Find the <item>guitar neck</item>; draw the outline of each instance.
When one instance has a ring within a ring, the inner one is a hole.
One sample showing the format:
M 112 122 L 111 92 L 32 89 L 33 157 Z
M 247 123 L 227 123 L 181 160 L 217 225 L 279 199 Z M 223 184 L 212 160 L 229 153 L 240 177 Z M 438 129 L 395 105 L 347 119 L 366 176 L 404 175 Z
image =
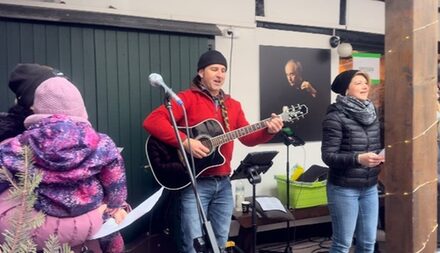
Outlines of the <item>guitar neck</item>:
M 240 128 L 214 137 L 210 139 L 211 142 L 214 147 L 216 147 L 231 141 L 238 138 L 251 134 L 257 131 L 262 129 L 267 128 L 266 122 L 270 120 L 270 118 L 264 120 L 257 123 Z

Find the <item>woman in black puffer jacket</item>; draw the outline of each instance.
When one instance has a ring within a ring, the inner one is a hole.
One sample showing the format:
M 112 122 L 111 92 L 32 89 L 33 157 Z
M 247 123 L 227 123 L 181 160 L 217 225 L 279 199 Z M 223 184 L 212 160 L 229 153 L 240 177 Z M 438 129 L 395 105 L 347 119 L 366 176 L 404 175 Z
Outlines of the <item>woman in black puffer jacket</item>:
M 357 70 L 349 70 L 339 74 L 332 83 L 331 89 L 338 94 L 336 102 L 330 105 L 323 123 L 322 159 L 330 168 L 327 187 L 328 204 L 332 220 L 333 235 L 330 253 L 348 253 L 352 243 L 353 234 L 356 238 L 356 252 L 374 252 L 374 248 L 378 218 L 378 196 L 377 183 L 380 170 L 378 166 L 384 161 L 384 155 L 378 155 L 382 148 L 380 126 L 373 103 L 368 99 L 370 80 L 368 74 Z

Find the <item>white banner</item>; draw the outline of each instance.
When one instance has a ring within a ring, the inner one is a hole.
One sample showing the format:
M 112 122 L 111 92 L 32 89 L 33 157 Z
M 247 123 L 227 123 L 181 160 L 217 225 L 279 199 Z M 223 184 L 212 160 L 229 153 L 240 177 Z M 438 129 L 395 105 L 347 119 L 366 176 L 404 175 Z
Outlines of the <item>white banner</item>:
M 367 73 L 370 77 L 372 85 L 373 84 L 379 84 L 380 82 L 380 60 L 381 54 L 371 53 L 353 53 L 353 69 L 357 69 Z

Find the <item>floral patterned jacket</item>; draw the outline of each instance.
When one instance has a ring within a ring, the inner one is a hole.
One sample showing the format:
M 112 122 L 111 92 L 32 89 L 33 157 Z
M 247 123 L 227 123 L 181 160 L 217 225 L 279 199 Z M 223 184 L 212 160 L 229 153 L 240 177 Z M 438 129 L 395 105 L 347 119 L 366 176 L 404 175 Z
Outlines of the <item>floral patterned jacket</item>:
M 115 144 L 108 135 L 96 132 L 90 124 L 85 122 L 76 122 L 63 115 L 53 115 L 31 124 L 25 132 L 0 144 L 0 165 L 8 170 L 14 175 L 24 168 L 23 147 L 28 145 L 33 153 L 33 170 L 42 171 L 43 179 L 37 189 L 37 201 L 34 207 L 46 214 L 58 217 L 72 217 L 83 214 L 98 207 L 102 204 L 107 204 L 108 208 L 120 208 L 125 202 L 127 195 L 125 170 L 123 160 Z M 8 182 L 0 179 L 0 193 L 11 187 Z

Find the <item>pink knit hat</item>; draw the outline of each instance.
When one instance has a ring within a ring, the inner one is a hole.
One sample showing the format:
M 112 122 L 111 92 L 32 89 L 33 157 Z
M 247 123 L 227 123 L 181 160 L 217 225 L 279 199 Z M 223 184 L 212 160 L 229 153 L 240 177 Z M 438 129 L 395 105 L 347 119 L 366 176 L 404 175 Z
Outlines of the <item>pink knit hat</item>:
M 71 82 L 64 78 L 58 77 L 53 77 L 41 83 L 35 91 L 34 103 L 32 107 L 34 114 L 26 118 L 25 123 L 26 128 L 32 123 L 43 118 L 48 117 L 54 114 L 60 114 L 65 115 L 75 121 L 88 122 L 88 116 L 83 99 L 78 89 Z

